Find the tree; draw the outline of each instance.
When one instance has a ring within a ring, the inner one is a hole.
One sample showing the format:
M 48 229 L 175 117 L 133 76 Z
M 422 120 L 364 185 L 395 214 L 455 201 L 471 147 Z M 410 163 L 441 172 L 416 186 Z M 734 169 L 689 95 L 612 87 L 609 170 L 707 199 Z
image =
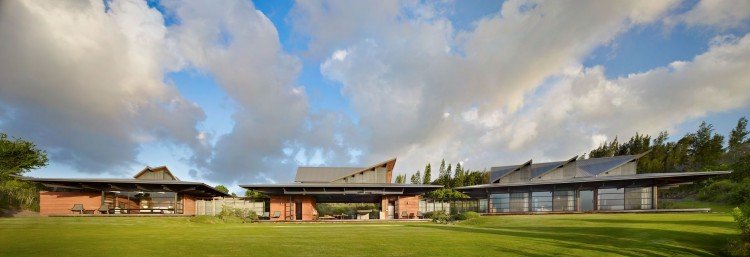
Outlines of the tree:
M 438 177 L 436 183 L 438 184 L 442 184 L 443 180 L 445 176 L 446 171 L 445 160 L 441 160 L 441 165 L 440 163 Z
M 748 139 L 747 138 L 750 133 L 747 129 L 747 125 L 748 121 L 746 117 L 741 117 L 738 121 L 736 126 L 730 133 L 728 144 L 728 149 L 730 152 L 738 149 L 742 145 L 748 143 Z
M 256 198 L 268 198 L 268 196 L 264 194 L 254 190 L 246 190 L 245 193 L 245 197 Z
M 702 122 L 695 134 L 691 135 L 695 138 L 689 148 L 689 153 L 693 162 L 693 170 L 701 170 L 710 169 L 718 164 L 724 153 L 723 144 L 724 136 L 714 132 L 713 125 Z
M 590 152 L 588 156 L 592 158 L 611 157 L 616 155 L 617 154 L 620 147 L 617 137 L 612 141 L 608 145 L 607 142 L 603 142 L 600 146 Z
M 423 184 L 430 184 L 431 182 L 431 166 L 429 162 L 425 167 L 424 178 L 422 181 Z
M 34 183 L 20 180 L 17 176 L 21 176 L 25 173 L 44 166 L 47 164 L 48 160 L 46 153 L 31 142 L 20 139 L 9 139 L 6 134 L 0 132 L 0 208 L 17 208 L 38 209 L 38 186 Z
M 453 187 L 459 187 L 464 186 L 465 180 L 464 172 L 462 166 L 460 162 L 456 164 L 455 171 L 453 178 Z
M 395 183 L 397 184 L 405 184 L 405 174 L 400 174 L 396 176 Z
M 223 185 L 219 185 L 215 187 L 216 190 L 224 193 L 227 194 L 229 193 L 229 189 Z
M 422 178 L 419 170 L 414 174 L 412 175 L 410 180 L 411 184 L 421 184 L 421 178 Z

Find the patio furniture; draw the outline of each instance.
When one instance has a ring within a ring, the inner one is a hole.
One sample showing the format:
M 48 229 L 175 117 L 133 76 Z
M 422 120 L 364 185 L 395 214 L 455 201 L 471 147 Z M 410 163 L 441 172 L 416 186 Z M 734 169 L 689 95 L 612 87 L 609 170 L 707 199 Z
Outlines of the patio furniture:
M 407 211 L 403 211 L 400 216 L 399 218 L 403 219 L 407 219 L 408 218 L 408 214 Z
M 109 209 L 108 205 L 104 204 L 106 205 L 102 205 L 98 210 L 101 214 L 109 214 L 110 209 Z
M 83 214 L 85 210 L 83 206 L 83 204 L 74 204 L 73 208 L 69 209 L 74 212 L 78 212 L 79 214 Z
M 421 219 L 424 218 L 424 213 L 420 211 L 418 211 L 417 216 L 417 217 Z
M 415 219 L 416 217 L 415 213 L 409 213 L 409 219 Z
M 270 217 L 275 219 L 280 218 L 281 212 L 282 211 L 275 211 L 272 217 Z
M 269 215 L 270 217 L 270 213 L 268 212 L 263 212 L 260 216 L 259 218 L 262 219 L 266 220 L 270 218 Z
M 369 216 L 372 211 L 373 210 L 357 210 L 357 219 L 360 220 L 369 220 Z

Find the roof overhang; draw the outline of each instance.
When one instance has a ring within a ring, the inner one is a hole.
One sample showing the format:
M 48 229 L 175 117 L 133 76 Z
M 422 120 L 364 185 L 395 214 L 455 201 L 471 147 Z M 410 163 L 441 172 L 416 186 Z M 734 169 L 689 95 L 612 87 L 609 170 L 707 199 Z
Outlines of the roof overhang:
M 182 193 L 202 197 L 212 197 L 229 196 L 227 194 L 217 190 L 215 188 L 200 182 L 181 181 L 173 180 L 151 180 L 94 178 L 90 179 L 74 178 L 45 178 L 21 177 L 22 180 L 37 182 L 49 188 L 61 188 L 88 191 L 139 191 L 162 192 L 171 192 Z
M 509 183 L 498 183 L 469 186 L 456 188 L 458 191 L 469 194 L 474 194 L 480 192 L 486 192 L 491 189 L 513 188 L 522 187 L 542 187 L 547 186 L 570 185 L 593 184 L 600 185 L 610 185 L 615 186 L 636 184 L 646 182 L 652 185 L 664 186 L 697 181 L 715 176 L 730 174 L 733 171 L 709 171 L 707 172 L 691 172 L 669 173 L 654 173 L 627 175 L 611 176 L 597 176 L 555 180 L 538 180 L 525 182 Z
M 403 184 L 381 184 L 329 183 L 296 183 L 294 184 L 268 184 L 240 185 L 240 187 L 270 195 L 315 195 L 319 196 L 330 195 L 415 195 L 424 193 L 444 187 L 440 185 Z

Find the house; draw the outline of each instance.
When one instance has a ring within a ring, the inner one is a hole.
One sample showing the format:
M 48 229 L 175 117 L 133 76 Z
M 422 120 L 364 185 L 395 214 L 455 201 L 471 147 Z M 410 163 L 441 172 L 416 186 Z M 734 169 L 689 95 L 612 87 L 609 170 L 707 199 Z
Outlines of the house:
M 565 212 L 591 212 L 653 210 L 658 209 L 658 189 L 689 183 L 712 177 L 731 173 L 731 171 L 686 172 L 672 173 L 651 173 L 641 174 L 637 173 L 637 161 L 648 152 L 641 154 L 600 158 L 580 159 L 576 156 L 562 161 L 535 163 L 531 160 L 521 164 L 493 167 L 490 171 L 490 184 L 460 187 L 456 189 L 478 200 L 478 210 L 483 213 Z
M 414 218 L 419 215 L 420 194 L 443 187 L 438 185 L 427 185 L 399 184 L 391 183 L 393 171 L 396 162 L 396 158 L 365 167 L 298 167 L 294 183 L 282 184 L 263 184 L 239 185 L 249 190 L 255 190 L 270 196 L 270 220 L 314 220 L 319 218 L 316 209 L 316 203 L 368 203 L 381 204 L 379 219 L 393 219 Z
M 107 214 L 130 215 L 195 215 L 196 207 L 195 200 L 228 195 L 200 182 L 182 181 L 172 174 L 166 166 L 159 167 L 146 167 L 135 175 L 132 179 L 110 178 L 43 178 L 23 177 L 22 179 L 40 183 L 44 188 L 40 193 L 40 215 L 47 216 L 82 214 L 102 215 Z

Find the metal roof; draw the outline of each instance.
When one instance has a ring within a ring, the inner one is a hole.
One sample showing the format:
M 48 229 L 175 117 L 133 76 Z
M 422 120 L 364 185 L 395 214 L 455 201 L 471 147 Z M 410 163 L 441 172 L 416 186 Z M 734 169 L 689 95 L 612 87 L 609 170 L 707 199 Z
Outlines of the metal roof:
M 297 182 L 311 183 L 330 182 L 341 177 L 347 176 L 361 170 L 366 169 L 366 167 L 298 167 L 294 181 Z
M 379 167 L 384 166 L 391 170 L 392 170 L 397 158 L 393 158 L 367 167 L 298 167 L 295 177 L 295 182 L 308 183 L 322 183 L 331 182 L 352 175 Z
M 112 191 L 124 190 L 141 191 L 155 191 L 178 192 L 201 196 L 229 196 L 227 194 L 217 190 L 215 188 L 204 183 L 198 182 L 171 180 L 154 180 L 132 179 L 104 178 L 49 178 L 19 177 L 23 180 L 37 182 L 47 187 L 54 188 L 52 187 L 70 188 L 74 189 L 87 190 Z
M 504 166 L 496 167 L 491 167 L 490 172 L 490 182 L 493 183 L 505 176 L 508 175 L 513 172 L 524 167 L 524 166 L 532 164 L 532 160 L 531 160 L 519 165 Z
M 573 158 L 565 161 L 561 161 L 538 163 L 531 163 L 531 167 L 532 171 L 531 178 L 535 178 L 569 162 L 575 161 L 578 168 L 584 172 L 588 176 L 596 176 L 639 158 L 646 154 L 646 153 L 635 155 L 627 155 L 611 157 L 593 158 L 588 159 L 576 160 Z M 490 172 L 490 182 L 494 183 L 499 179 L 506 176 L 524 166 L 529 164 L 530 160 L 524 164 L 507 166 L 491 167 Z
M 462 191 L 476 189 L 492 188 L 513 187 L 525 186 L 542 185 L 565 184 L 570 184 L 590 182 L 617 181 L 637 180 L 646 179 L 682 178 L 695 178 L 729 174 L 733 171 L 708 171 L 706 172 L 687 172 L 665 173 L 652 173 L 628 175 L 606 176 L 602 176 L 580 177 L 563 179 L 549 180 L 537 180 L 521 182 L 484 184 L 471 186 L 459 187 L 455 189 Z
M 263 184 L 241 185 L 239 186 L 250 190 L 254 190 L 271 195 L 364 195 L 398 195 L 407 194 L 411 195 L 424 193 L 436 189 L 444 188 L 442 185 L 406 184 L 382 183 L 292 183 L 290 184 Z

